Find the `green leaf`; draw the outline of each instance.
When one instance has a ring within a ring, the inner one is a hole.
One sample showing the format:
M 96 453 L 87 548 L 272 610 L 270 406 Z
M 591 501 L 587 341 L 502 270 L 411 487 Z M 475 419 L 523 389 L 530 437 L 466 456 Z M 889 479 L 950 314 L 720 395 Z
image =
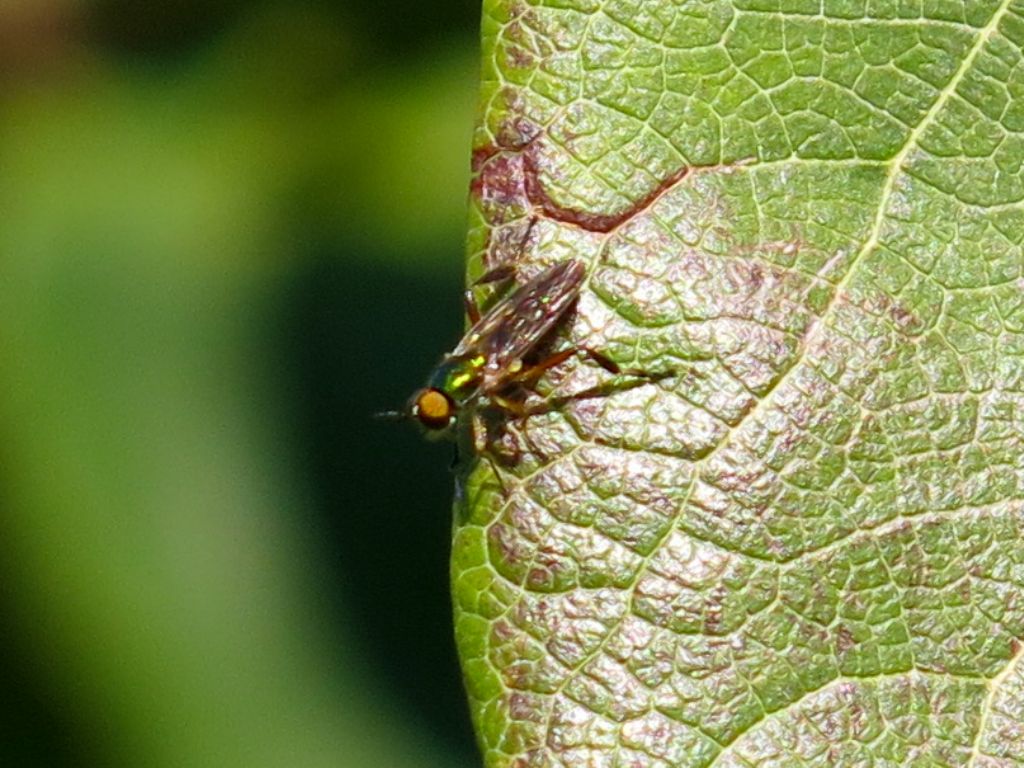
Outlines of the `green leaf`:
M 1024 173 L 1024 3 L 1020 0 L 546 0 L 485 2 L 483 106 L 477 131 L 470 245 L 472 272 L 511 260 L 530 274 L 538 265 L 572 257 L 586 261 L 590 277 L 560 342 L 587 344 L 625 365 L 676 372 L 664 381 L 625 388 L 510 425 L 494 450 L 516 450 L 509 462 L 477 461 L 455 515 L 453 578 L 458 638 L 473 715 L 488 767 L 846 766 L 1007 766 L 1024 764 L 1024 507 Z M 567 395 L 610 377 L 583 359 L 551 372 L 541 389 Z

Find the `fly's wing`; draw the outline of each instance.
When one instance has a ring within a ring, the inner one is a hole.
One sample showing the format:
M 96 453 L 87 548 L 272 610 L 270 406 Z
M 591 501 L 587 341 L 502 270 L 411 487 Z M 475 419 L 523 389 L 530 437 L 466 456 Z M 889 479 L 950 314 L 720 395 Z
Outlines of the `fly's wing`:
M 586 272 L 583 262 L 570 260 L 553 265 L 500 301 L 473 326 L 460 343 L 453 354 L 482 354 L 486 359 L 486 365 L 493 370 L 500 370 L 528 354 L 562 317 L 578 295 Z

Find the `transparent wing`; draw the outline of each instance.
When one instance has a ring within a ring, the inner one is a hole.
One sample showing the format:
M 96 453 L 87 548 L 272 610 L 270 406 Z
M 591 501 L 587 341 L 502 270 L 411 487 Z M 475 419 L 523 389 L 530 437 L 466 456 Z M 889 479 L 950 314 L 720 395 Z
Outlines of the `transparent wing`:
M 482 354 L 490 370 L 500 370 L 527 355 L 564 315 L 578 295 L 586 272 L 584 264 L 576 259 L 551 266 L 501 300 L 471 328 L 455 350 L 454 355 Z

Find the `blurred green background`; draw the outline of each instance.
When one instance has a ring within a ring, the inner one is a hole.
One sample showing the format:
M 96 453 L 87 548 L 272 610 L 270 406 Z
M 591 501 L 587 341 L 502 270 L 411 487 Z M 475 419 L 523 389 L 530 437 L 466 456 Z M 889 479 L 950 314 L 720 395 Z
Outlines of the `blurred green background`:
M 370 413 L 401 404 L 458 334 L 469 146 L 476 91 L 478 6 L 475 0 L 151 0 L 0 0 L 0 698 L 0 766 L 378 766 L 419 768 L 477 766 L 453 645 L 447 579 L 451 495 L 450 448 L 424 443 L 411 427 L 372 421 Z

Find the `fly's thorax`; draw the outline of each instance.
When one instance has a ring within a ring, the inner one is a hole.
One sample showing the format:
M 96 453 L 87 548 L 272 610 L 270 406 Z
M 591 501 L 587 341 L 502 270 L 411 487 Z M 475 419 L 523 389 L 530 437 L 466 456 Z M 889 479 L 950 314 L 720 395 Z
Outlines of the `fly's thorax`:
M 456 403 L 461 404 L 468 402 L 478 391 L 485 364 L 485 358 L 481 355 L 466 355 L 462 356 L 447 356 L 435 369 L 428 382 L 427 386 L 440 391 L 444 393 Z
M 549 267 L 499 300 L 475 322 L 453 351 L 436 367 L 425 386 L 409 400 L 405 415 L 419 423 L 430 438 L 474 436 L 469 449 L 478 453 L 488 448 L 489 430 L 477 430 L 482 413 L 492 406 L 498 411 L 511 411 L 509 396 L 516 397 L 525 379 L 526 361 L 535 357 L 545 339 L 565 317 L 580 294 L 586 272 L 584 264 L 575 258 Z M 549 361 L 535 369 L 539 374 L 553 364 Z
M 429 438 L 446 438 L 452 436 L 463 406 L 470 402 L 477 394 L 485 361 L 483 357 L 476 355 L 448 355 L 436 368 L 425 386 L 414 394 L 407 407 L 407 414 L 421 425 Z

